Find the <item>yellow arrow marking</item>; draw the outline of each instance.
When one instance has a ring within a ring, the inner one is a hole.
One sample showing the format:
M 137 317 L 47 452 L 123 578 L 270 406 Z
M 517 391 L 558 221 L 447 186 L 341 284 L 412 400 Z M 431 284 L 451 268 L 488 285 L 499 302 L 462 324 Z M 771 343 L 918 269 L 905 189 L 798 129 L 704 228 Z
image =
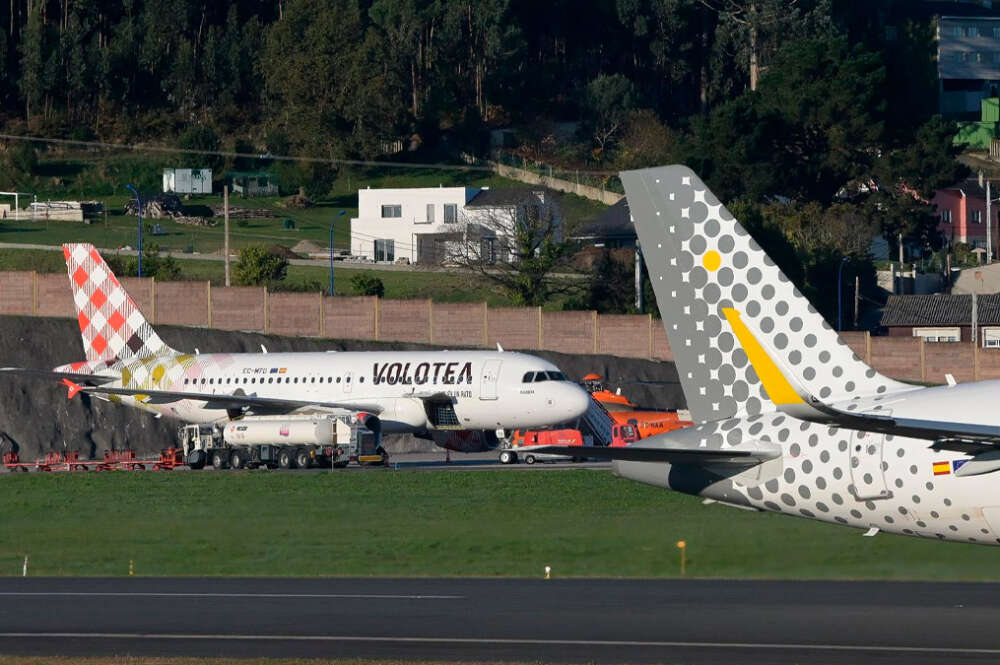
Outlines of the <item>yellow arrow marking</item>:
M 739 312 L 731 308 L 722 308 L 723 313 L 733 330 L 769 397 L 774 404 L 781 405 L 805 403 L 802 398 L 788 381 L 777 366 L 741 319 Z

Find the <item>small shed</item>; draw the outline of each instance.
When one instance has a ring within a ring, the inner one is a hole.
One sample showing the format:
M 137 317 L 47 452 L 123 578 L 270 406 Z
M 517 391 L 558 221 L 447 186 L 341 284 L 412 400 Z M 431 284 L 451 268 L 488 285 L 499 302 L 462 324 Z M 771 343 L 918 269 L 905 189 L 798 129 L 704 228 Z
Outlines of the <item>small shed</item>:
M 246 198 L 279 196 L 278 178 L 270 172 L 243 172 L 229 171 L 226 175 L 231 184 L 231 188 L 234 193 Z
M 192 194 L 212 194 L 212 170 L 207 168 L 195 169 L 166 168 L 163 172 L 163 193 Z

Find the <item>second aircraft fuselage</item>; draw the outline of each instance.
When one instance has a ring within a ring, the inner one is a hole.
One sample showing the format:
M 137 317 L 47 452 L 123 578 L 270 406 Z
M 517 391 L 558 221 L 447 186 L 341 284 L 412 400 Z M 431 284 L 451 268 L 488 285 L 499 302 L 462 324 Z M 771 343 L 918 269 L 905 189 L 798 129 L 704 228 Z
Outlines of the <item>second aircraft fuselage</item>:
M 997 472 L 968 476 L 956 476 L 956 471 L 973 458 L 970 453 L 934 446 L 932 441 L 831 426 L 806 421 L 781 413 L 769 414 L 711 422 L 643 440 L 645 446 L 678 444 L 698 448 L 724 448 L 748 445 L 773 447 L 780 456 L 739 473 L 703 466 L 614 461 L 616 474 L 638 481 L 732 504 L 868 529 L 940 539 L 1000 545 L 1000 486 Z M 903 417 L 925 417 L 930 413 L 946 415 L 954 422 L 990 422 L 1000 395 L 1000 380 L 974 383 L 915 389 L 909 392 L 853 401 L 859 412 L 878 412 Z

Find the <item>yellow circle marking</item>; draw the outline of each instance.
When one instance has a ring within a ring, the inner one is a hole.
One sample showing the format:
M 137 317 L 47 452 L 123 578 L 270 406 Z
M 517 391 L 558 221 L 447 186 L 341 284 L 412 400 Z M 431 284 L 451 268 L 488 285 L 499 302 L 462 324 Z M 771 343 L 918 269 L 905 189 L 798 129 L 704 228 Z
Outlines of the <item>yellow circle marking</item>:
M 709 271 L 714 272 L 720 267 L 721 261 L 720 254 L 714 250 L 709 250 L 703 257 L 703 266 Z

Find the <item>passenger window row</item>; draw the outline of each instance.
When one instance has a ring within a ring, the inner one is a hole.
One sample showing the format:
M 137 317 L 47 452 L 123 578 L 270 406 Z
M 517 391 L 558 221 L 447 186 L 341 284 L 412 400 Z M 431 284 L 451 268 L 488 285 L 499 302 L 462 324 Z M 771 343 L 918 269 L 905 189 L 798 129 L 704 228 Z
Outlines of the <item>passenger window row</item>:
M 299 377 L 274 377 L 260 377 L 258 382 L 258 377 L 219 377 L 217 381 L 215 377 L 188 378 L 184 378 L 184 385 L 220 385 L 269 383 L 299 384 Z M 341 383 L 342 378 L 338 377 L 302 377 L 301 383 L 325 383 Z M 343 378 L 345 383 L 351 383 L 351 376 Z M 358 382 L 364 384 L 364 377 L 359 377 Z

